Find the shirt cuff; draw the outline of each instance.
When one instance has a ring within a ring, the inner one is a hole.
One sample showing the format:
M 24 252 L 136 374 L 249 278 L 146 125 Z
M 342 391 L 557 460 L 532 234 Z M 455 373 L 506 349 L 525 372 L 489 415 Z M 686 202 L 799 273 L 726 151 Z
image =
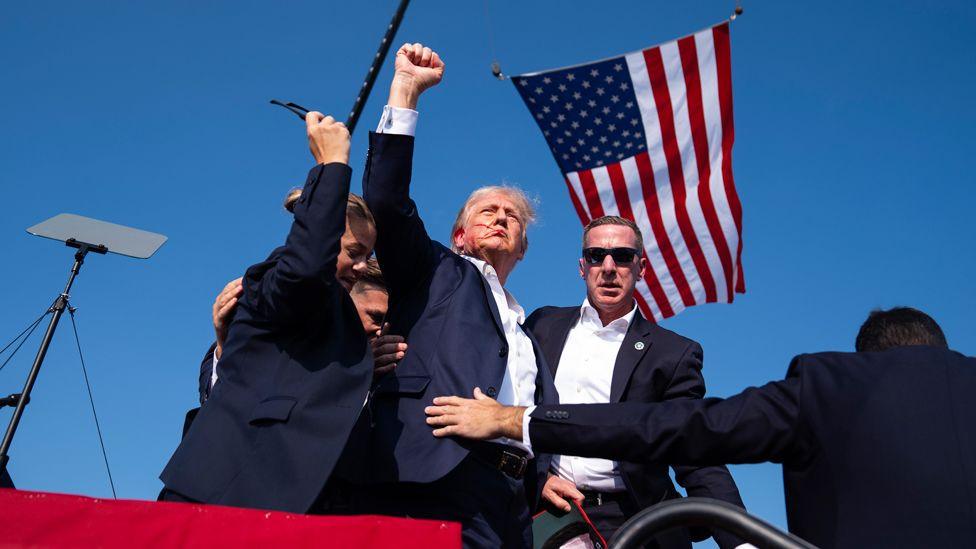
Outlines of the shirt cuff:
M 536 407 L 534 405 L 526 408 L 522 418 L 522 444 L 528 449 L 529 453 L 534 455 L 529 434 L 529 428 L 530 416 Z
M 394 107 L 385 105 L 378 125 L 375 133 L 397 134 L 402 135 L 415 136 L 415 132 L 418 118 L 418 111 L 406 108 Z

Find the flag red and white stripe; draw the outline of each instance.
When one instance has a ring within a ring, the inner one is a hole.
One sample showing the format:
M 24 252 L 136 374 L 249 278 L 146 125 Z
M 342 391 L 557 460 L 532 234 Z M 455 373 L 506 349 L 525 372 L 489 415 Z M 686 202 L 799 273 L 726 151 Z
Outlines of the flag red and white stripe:
M 736 293 L 745 293 L 741 261 L 742 241 L 742 213 L 733 178 L 731 156 L 734 137 L 732 102 L 729 23 L 725 23 L 674 41 L 623 56 L 632 87 L 630 98 L 635 99 L 644 136 L 638 153 L 621 159 L 606 153 L 611 162 L 569 171 L 570 154 L 562 155 L 565 180 L 573 204 L 583 224 L 603 215 L 617 215 L 633 220 L 642 230 L 649 267 L 637 287 L 637 302 L 646 317 L 660 320 L 674 315 L 689 306 L 713 302 L 732 302 Z M 532 81 L 549 73 L 548 82 L 559 77 L 555 71 L 530 75 L 534 79 L 518 91 L 527 99 L 545 95 L 529 96 Z M 559 162 L 559 152 L 550 131 L 561 128 L 543 125 L 544 118 L 537 116 Z M 607 81 L 607 89 L 621 79 Z M 575 69 L 587 71 L 587 65 Z

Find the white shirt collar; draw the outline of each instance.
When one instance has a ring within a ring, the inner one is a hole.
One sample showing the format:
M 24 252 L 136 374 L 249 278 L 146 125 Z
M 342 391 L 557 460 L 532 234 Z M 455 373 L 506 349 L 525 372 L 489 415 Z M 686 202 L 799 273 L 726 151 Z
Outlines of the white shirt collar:
M 475 265 L 479 271 L 487 280 L 492 287 L 497 286 L 504 294 L 508 307 L 516 316 L 517 323 L 520 325 L 524 323 L 525 319 L 525 311 L 511 293 L 506 289 L 502 285 L 494 267 L 483 260 L 463 254 L 459 254 L 463 258 Z
M 627 314 L 610 322 L 608 325 L 604 326 L 598 312 L 592 305 L 586 297 L 580 309 L 580 322 L 589 326 L 593 329 L 610 329 L 622 333 L 626 333 L 637 311 L 636 303 Z
M 465 254 L 459 254 L 463 258 L 475 265 L 483 275 L 487 277 L 491 276 L 497 278 L 497 273 L 493 267 L 485 261 Z

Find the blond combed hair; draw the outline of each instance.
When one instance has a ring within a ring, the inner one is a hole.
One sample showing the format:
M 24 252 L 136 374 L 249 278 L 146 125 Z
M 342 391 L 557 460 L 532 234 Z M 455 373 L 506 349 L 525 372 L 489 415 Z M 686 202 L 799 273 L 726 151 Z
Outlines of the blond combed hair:
M 517 187 L 506 185 L 492 185 L 478 188 L 471 193 L 459 211 L 451 231 L 451 250 L 457 253 L 463 252 L 455 243 L 454 236 L 458 230 L 466 225 L 473 204 L 488 195 L 497 193 L 507 196 L 514 204 L 522 220 L 522 233 L 521 238 L 523 253 L 528 247 L 527 227 L 536 221 L 536 212 L 533 200 L 529 198 L 523 190 Z

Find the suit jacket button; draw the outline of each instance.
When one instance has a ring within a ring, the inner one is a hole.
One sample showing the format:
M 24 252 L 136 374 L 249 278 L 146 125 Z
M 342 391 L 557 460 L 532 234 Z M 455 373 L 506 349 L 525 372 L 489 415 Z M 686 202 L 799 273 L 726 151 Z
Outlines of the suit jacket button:
M 497 394 L 497 390 L 493 387 L 489 387 L 486 394 L 491 398 L 495 398 Z
M 551 411 L 546 411 L 545 416 L 547 418 L 552 419 L 554 415 L 555 414 Z
M 503 357 L 507 357 L 508 353 L 508 349 L 507 347 L 503 347 L 499 349 L 499 356 L 505 358 Z

